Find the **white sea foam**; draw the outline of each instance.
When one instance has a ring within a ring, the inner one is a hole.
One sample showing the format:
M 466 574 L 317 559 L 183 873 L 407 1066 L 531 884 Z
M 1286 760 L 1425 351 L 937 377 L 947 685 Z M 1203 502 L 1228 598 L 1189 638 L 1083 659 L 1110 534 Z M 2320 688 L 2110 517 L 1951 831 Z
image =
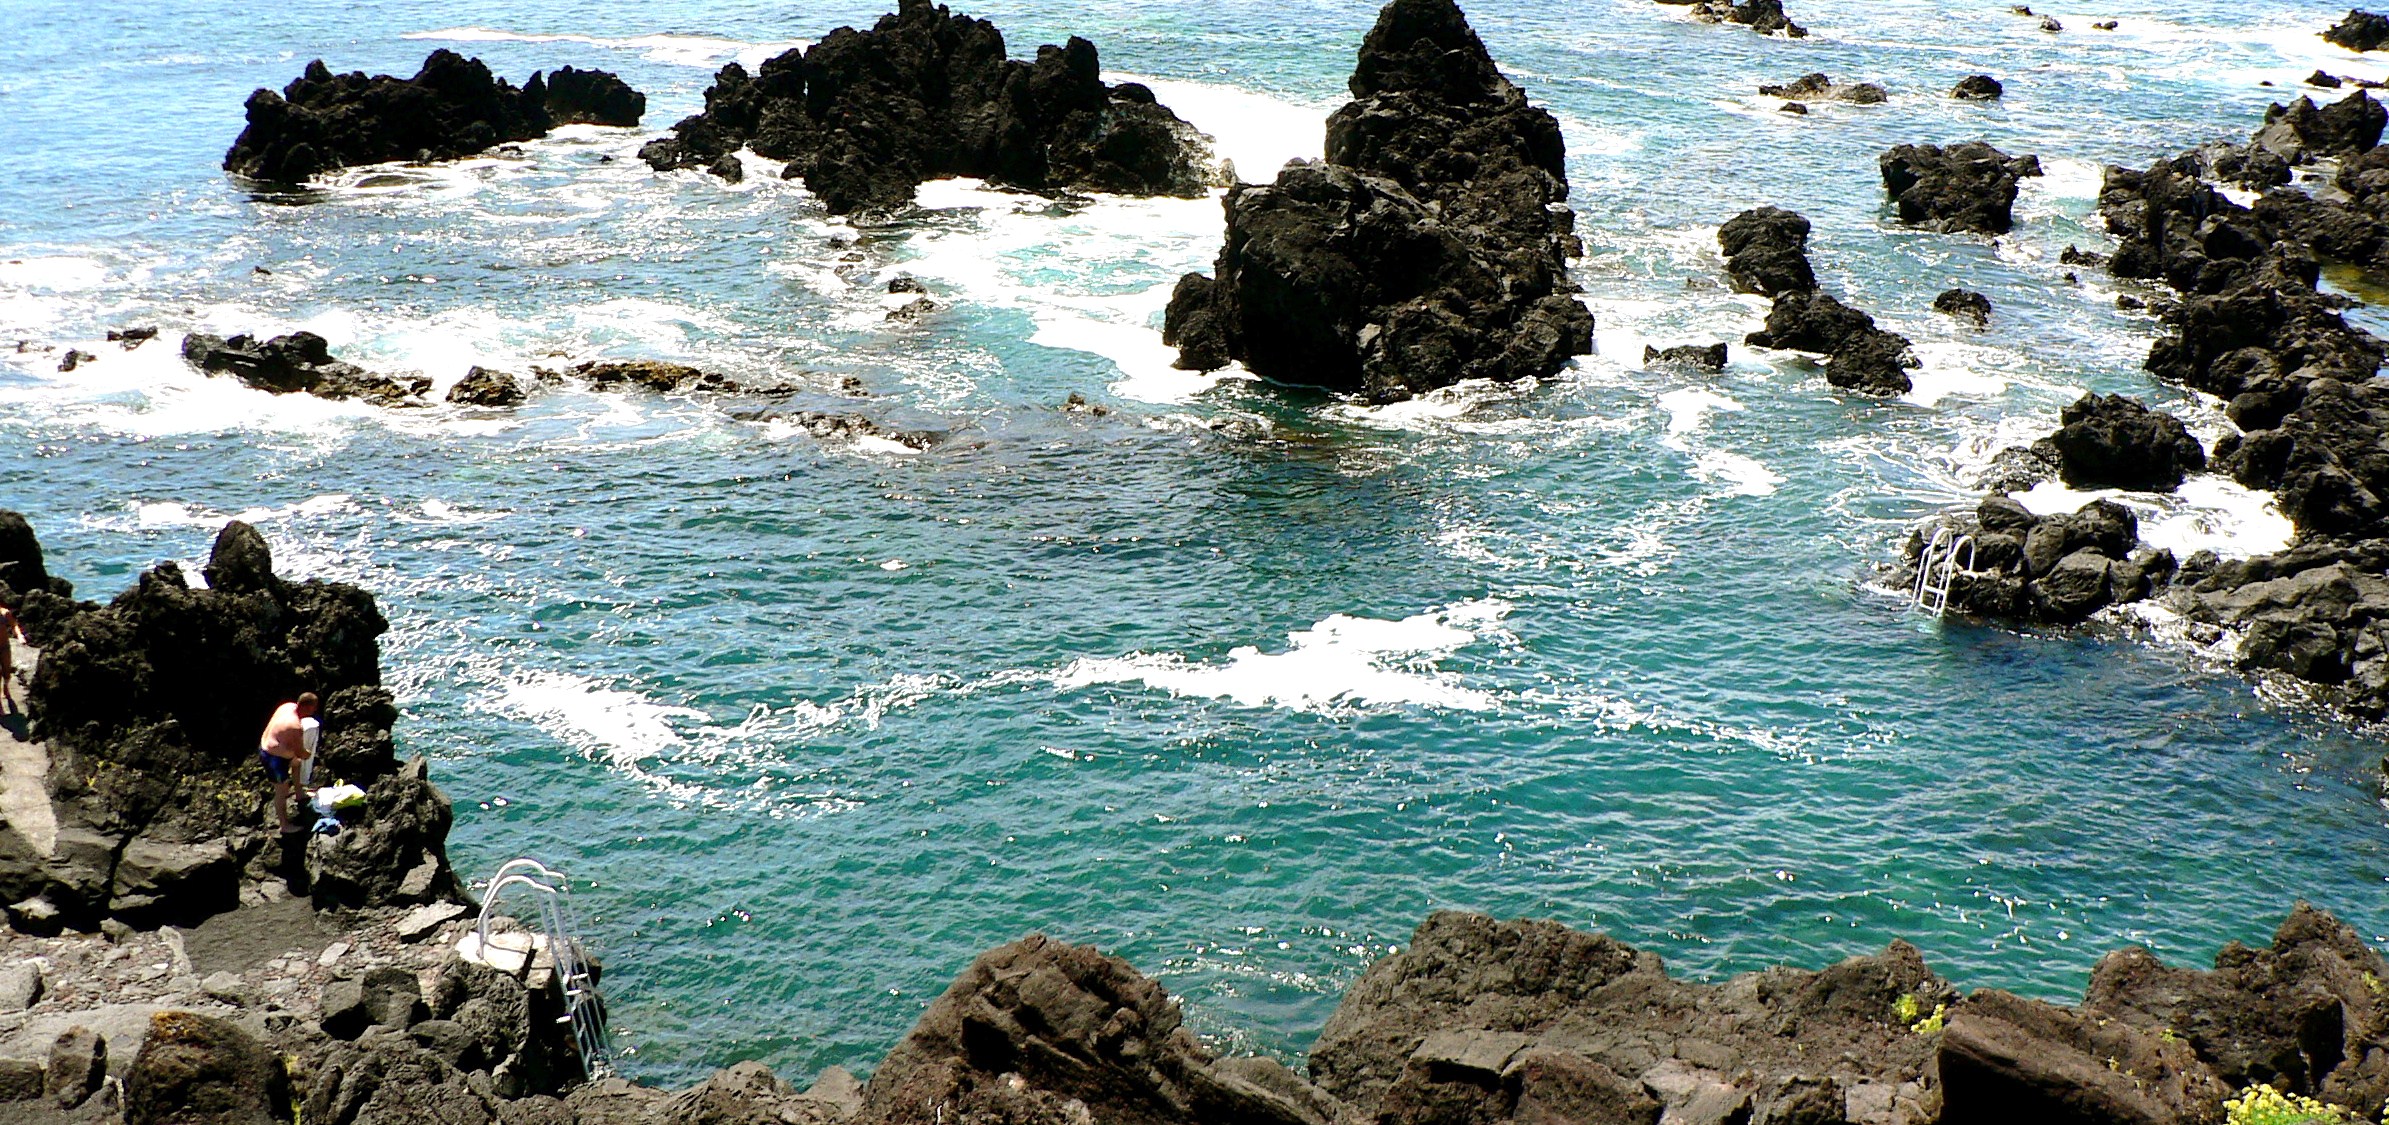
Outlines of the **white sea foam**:
M 1138 683 L 1178 695 L 1226 699 L 1247 707 L 1273 707 L 1312 712 L 1405 705 L 1477 711 L 1494 709 L 1498 702 L 1491 693 L 1468 686 L 1436 664 L 1498 629 L 1511 606 L 1489 599 L 1463 602 L 1395 621 L 1335 614 L 1289 636 L 1285 652 L 1263 653 L 1256 645 L 1233 648 L 1223 662 L 1201 662 L 1173 653 L 1078 659 L 1053 676 L 1054 685 L 1068 691 L 1097 684 Z
M 1742 404 L 1726 396 L 1698 388 L 1681 388 L 1661 394 L 1657 401 L 1660 409 L 1668 415 L 1669 419 L 1663 444 L 1680 451 L 1689 451 L 1685 439 L 1702 428 L 1710 412 L 1742 412 L 1744 408 Z
M 133 506 L 136 524 L 141 528 L 194 527 L 218 529 L 235 519 L 254 525 L 277 523 L 297 519 L 320 518 L 354 513 L 360 510 L 350 494 L 322 494 L 294 504 L 277 507 L 253 507 L 230 513 L 175 501 L 134 502 Z
M 637 51 L 649 60 L 674 65 L 711 68 L 733 60 L 752 71 L 763 61 L 788 50 L 804 48 L 811 41 L 793 40 L 759 44 L 715 37 L 661 33 L 626 37 L 605 37 L 577 34 L 535 34 L 472 26 L 465 26 L 407 33 L 405 39 L 456 42 L 572 43 L 605 49 Z
M 2139 520 L 2141 540 L 2151 546 L 2172 550 L 2180 558 L 2205 548 L 2226 556 L 2250 556 L 2281 551 L 2287 548 L 2294 529 L 2290 520 L 2279 512 L 2270 493 L 2248 489 L 2220 475 L 2200 474 L 2189 477 L 2174 494 L 2130 492 L 2115 489 L 2075 490 L 2051 479 L 2014 498 L 2038 515 L 2071 512 L 2096 499 L 2111 499 L 2132 509 Z
M 1229 379 L 1251 378 L 1239 367 L 1204 374 L 1174 369 L 1175 352 L 1161 343 L 1157 322 L 1180 273 L 1209 267 L 1222 224 L 1217 199 L 1102 197 L 1064 209 L 1043 198 L 992 189 L 979 180 L 957 179 L 924 183 L 915 195 L 919 207 L 966 220 L 915 233 L 893 268 L 938 284 L 938 290 L 978 304 L 1019 309 L 1031 318 L 1033 344 L 1102 356 L 1121 373 L 1109 390 L 1120 397 L 1155 403 L 1184 403 Z M 1325 110 L 1214 84 L 1110 76 L 1115 80 L 1147 81 L 1161 100 L 1216 139 L 1218 149 L 1249 179 L 1253 162 L 1269 165 L 1265 180 L 1289 157 L 1319 154 Z M 1055 262 L 1073 262 L 1073 279 L 1050 276 Z M 824 279 L 812 279 L 816 290 L 831 288 Z M 1138 277 L 1150 277 L 1150 284 L 1129 287 Z
M 659 703 L 637 692 L 605 686 L 588 677 L 558 672 L 529 672 L 502 684 L 493 704 L 500 712 L 530 721 L 555 738 L 606 763 L 610 768 L 685 798 L 699 795 L 695 787 L 671 782 L 649 768 L 658 760 L 667 760 L 688 745 L 678 727 L 706 719 L 702 711 Z

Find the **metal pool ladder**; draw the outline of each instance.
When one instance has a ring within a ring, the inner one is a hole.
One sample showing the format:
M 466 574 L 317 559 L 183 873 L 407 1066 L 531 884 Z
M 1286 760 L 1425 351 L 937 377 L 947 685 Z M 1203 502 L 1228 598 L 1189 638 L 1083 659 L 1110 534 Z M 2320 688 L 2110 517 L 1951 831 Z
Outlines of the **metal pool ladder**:
M 572 1025 L 574 1044 L 587 1074 L 594 1079 L 610 1071 L 610 1044 L 602 999 L 579 937 L 582 926 L 572 903 L 567 876 L 526 856 L 507 862 L 497 870 L 484 894 L 476 929 L 467 940 L 485 962 L 494 953 L 520 957 L 522 970 L 528 972 L 543 946 L 550 958 L 567 1011 L 556 1021 Z M 533 932 L 525 935 L 525 947 L 516 951 L 501 940 L 510 935 L 489 933 L 491 914 L 507 891 L 520 888 L 532 893 L 534 906 Z
M 1914 604 L 1938 619 L 1945 616 L 1955 576 L 1961 570 L 1973 570 L 1975 561 L 1975 542 L 1971 535 L 1962 533 L 1952 534 L 1952 528 L 1944 526 L 1935 529 L 1934 534 L 1918 557 L 1918 570 L 1912 594 Z

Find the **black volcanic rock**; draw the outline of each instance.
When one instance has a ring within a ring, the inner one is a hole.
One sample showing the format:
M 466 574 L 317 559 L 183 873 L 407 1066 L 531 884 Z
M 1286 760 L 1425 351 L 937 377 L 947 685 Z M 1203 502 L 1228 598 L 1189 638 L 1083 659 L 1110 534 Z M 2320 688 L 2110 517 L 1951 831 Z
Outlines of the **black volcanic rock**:
M 1933 305 L 1934 309 L 1945 314 L 1966 319 L 1979 327 L 1987 325 L 1993 310 L 1992 301 L 1983 294 L 1961 288 L 1954 288 L 1937 295 Z
M 453 404 L 490 407 L 518 406 L 526 397 L 520 380 L 511 373 L 475 366 L 449 390 L 445 400 Z
M 1951 97 L 1966 100 L 1996 100 L 2003 96 L 2004 90 L 2001 82 L 1987 75 L 1973 75 L 1960 80 L 1951 91 Z
M 536 73 L 523 90 L 492 76 L 485 64 L 444 49 L 434 51 L 412 79 L 356 72 L 336 76 L 318 59 L 279 93 L 259 88 L 246 102 L 247 126 L 224 157 L 225 170 L 259 181 L 296 184 L 340 167 L 397 160 L 426 161 L 465 157 L 502 143 L 534 139 L 562 121 L 634 126 L 644 108 L 644 98 L 607 72 L 562 69 L 544 81 Z
M 1651 346 L 1645 346 L 1643 361 L 1645 365 L 1664 364 L 1694 368 L 1709 371 L 1720 371 L 1725 367 L 1728 357 L 1728 344 L 1722 342 L 1709 345 L 1683 345 L 1662 349 Z
M 1657 0 L 1661 3 L 1688 7 L 1694 18 L 1706 23 L 1731 23 L 1749 26 L 1761 34 L 1781 33 L 1790 38 L 1807 37 L 1807 30 L 1790 20 L 1779 0 L 1746 0 L 1738 5 L 1730 0 Z
M 2322 33 L 2325 40 L 2341 47 L 2360 52 L 2375 50 L 2389 44 L 2389 17 L 2359 9 L 2351 9 L 2348 15 L 2338 24 Z
M 0 509 L 0 604 L 13 610 L 20 607 L 26 595 L 38 590 L 63 599 L 72 597 L 72 585 L 65 580 L 47 573 L 43 552 L 36 536 L 24 516 L 12 510 Z
M 2062 411 L 2060 428 L 2049 439 L 2066 484 L 2079 488 L 2117 488 L 2152 491 L 2172 491 L 2188 473 L 2205 469 L 2207 454 L 2178 419 L 2125 396 L 2088 394 Z
M 1879 167 L 1886 189 L 1904 223 L 1938 231 L 2004 234 L 2010 230 L 2019 177 L 2041 175 L 2036 156 L 2012 158 L 1986 143 L 1970 142 L 1951 146 L 1899 145 L 1879 157 Z
M 369 810 L 340 837 L 308 851 L 332 876 L 321 889 L 343 905 L 387 905 L 455 896 L 459 888 L 443 852 L 448 804 L 422 775 L 421 760 L 401 769 L 391 737 L 398 710 L 380 681 L 378 637 L 389 628 L 370 593 L 349 585 L 277 577 L 265 539 L 250 526 L 233 520 L 219 534 L 205 571 L 208 587 L 193 588 L 175 563 L 160 564 L 106 606 L 74 603 L 49 590 L 24 595 L 24 615 L 41 655 L 28 691 L 30 739 L 47 743 L 54 765 L 49 796 L 59 827 L 51 855 L 0 824 L 0 901 L 44 903 L 64 921 L 85 928 L 108 916 L 142 925 L 189 920 L 235 904 L 245 866 L 266 863 L 272 844 L 259 829 L 257 738 L 278 703 L 310 690 L 323 700 L 316 782 L 348 781 L 367 788 Z M 370 856 L 371 863 L 342 866 L 334 852 Z M 286 871 L 300 867 L 295 852 L 279 861 Z
M 636 127 L 645 112 L 646 97 L 609 72 L 577 69 L 567 66 L 543 75 L 535 72 L 523 89 L 523 98 L 542 107 L 553 125 L 586 124 L 620 127 Z
M 1728 281 L 1736 291 L 1771 296 L 1816 289 L 1816 279 L 1806 251 L 1811 225 L 1805 217 L 1770 205 L 1738 214 L 1719 228 L 1719 244 L 1727 258 Z
M 743 147 L 780 161 L 835 213 L 891 208 L 909 203 L 919 182 L 946 177 L 978 177 L 1035 191 L 1089 190 L 1144 195 L 1200 196 L 1215 178 L 1208 139 L 1155 101 L 1149 89 L 1136 84 L 1104 85 L 1095 45 L 1075 36 L 1064 46 L 1041 46 L 1033 63 L 1008 59 L 999 29 L 925 0 L 901 0 L 898 12 L 881 18 L 868 32 L 839 27 L 810 47 L 768 59 L 752 77 L 736 62 L 722 69 L 706 95 L 706 109 L 640 151 L 657 170 L 700 167 L 724 171 L 721 159 Z
M 1593 321 L 1566 275 L 1566 261 L 1578 248 L 1566 199 L 1563 146 L 1556 120 L 1500 75 L 1483 45 L 1451 0 L 1393 0 L 1364 41 L 1350 86 L 1355 98 L 1329 118 L 1325 161 L 1291 163 L 1271 185 L 1238 184 L 1226 196 L 1227 234 L 1212 280 L 1182 279 L 1165 321 L 1165 337 L 1180 341 L 1182 368 L 1207 369 L 1233 358 L 1265 378 L 1391 401 L 1466 379 L 1509 380 L 1550 375 L 1590 348 Z
M 1824 73 L 1818 71 L 1784 84 L 1762 84 L 1758 91 L 1763 95 L 1803 101 L 1833 100 L 1859 104 L 1880 104 L 1888 100 L 1888 92 L 1880 85 L 1868 82 L 1850 83 L 1835 83 Z
M 1778 295 L 1762 330 L 1749 334 L 1746 341 L 1754 346 L 1812 352 L 1826 356 L 1826 379 L 1834 387 L 1887 397 L 1905 393 L 1913 387 L 1907 371 L 1917 365 L 1906 338 L 1877 327 L 1870 316 L 1819 290 Z
M 182 349 L 185 360 L 208 374 L 229 374 L 247 385 L 276 394 L 305 393 L 328 399 L 360 399 L 383 407 L 416 404 L 431 385 L 428 378 L 412 377 L 402 380 L 376 374 L 333 357 L 321 336 L 302 331 L 260 342 L 244 334 L 227 339 L 198 333 L 187 335 Z
M 2323 158 L 2349 158 L 2368 152 L 2378 145 L 2389 118 L 2389 111 L 2361 89 L 2338 101 L 2318 108 L 2310 98 L 2302 97 L 2287 105 L 2276 104 L 2268 108 L 2265 121 L 2252 138 L 2252 142 L 2295 166 Z

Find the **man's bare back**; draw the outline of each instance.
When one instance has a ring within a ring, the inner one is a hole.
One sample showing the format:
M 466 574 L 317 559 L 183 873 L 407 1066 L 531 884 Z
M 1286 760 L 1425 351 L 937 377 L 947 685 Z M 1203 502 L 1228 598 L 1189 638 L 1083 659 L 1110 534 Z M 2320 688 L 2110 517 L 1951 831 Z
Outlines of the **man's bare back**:
M 293 702 L 284 702 L 276 709 L 261 736 L 260 750 L 281 758 L 300 760 L 309 756 L 304 745 L 302 722 L 299 706 Z

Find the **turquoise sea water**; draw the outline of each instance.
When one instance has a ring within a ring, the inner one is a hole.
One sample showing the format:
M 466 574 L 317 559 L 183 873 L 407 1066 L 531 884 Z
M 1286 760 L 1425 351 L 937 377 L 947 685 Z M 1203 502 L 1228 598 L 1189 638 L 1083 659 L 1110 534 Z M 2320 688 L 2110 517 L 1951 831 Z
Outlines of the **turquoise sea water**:
M 156 559 L 196 559 L 226 517 L 257 523 L 286 573 L 365 583 L 392 618 L 384 664 L 407 712 L 400 734 L 459 804 L 452 854 L 473 873 L 528 852 L 570 870 L 603 950 L 626 1070 L 668 1083 L 750 1056 L 799 1078 L 833 1062 L 867 1069 L 974 952 L 1034 929 L 1101 946 L 1160 976 L 1223 1047 L 1299 1057 L 1349 982 L 1438 906 L 1547 917 L 1616 934 L 1697 975 L 1827 961 L 1906 936 L 1958 982 L 2070 998 L 2100 952 L 2130 941 L 2194 962 L 2228 939 L 2260 940 L 2299 895 L 2382 934 L 2388 860 L 2373 782 L 2380 744 L 2141 621 L 2050 637 L 1922 620 L 1873 584 L 1911 524 L 1972 497 L 1971 473 L 2087 389 L 2149 396 L 2217 435 L 2221 415 L 2138 370 L 2154 331 L 2095 270 L 2067 283 L 2063 246 L 2097 247 L 2096 169 L 2243 133 L 2306 72 L 2384 73 L 2317 40 L 2344 4 L 2143 2 L 2059 12 L 2058 37 L 1992 3 L 1805 0 L 1805 43 L 1692 24 L 1648 0 L 1474 4 L 1469 13 L 1505 69 L 1563 121 L 1602 352 L 1554 380 L 1378 409 L 1169 371 L 1154 328 L 1169 282 L 1217 249 L 1213 201 L 1059 203 L 940 184 L 902 221 L 850 227 L 776 179 L 652 175 L 631 154 L 698 102 L 714 67 L 877 15 L 871 4 L 406 2 L 364 8 L 179 2 L 133 7 L 13 0 L 0 18 L 0 337 L 99 353 L 75 374 L 0 349 L 0 504 L 24 510 L 85 596 L 110 596 Z M 457 167 L 363 171 L 305 200 L 251 198 L 216 170 L 251 87 L 283 84 L 307 62 L 404 74 L 444 44 L 516 77 L 561 64 L 617 70 L 652 97 L 646 130 L 582 129 Z M 1077 32 L 1218 138 L 1249 179 L 1315 145 L 1374 9 L 1366 4 L 1002 3 L 981 4 L 1019 53 Z M 367 365 L 454 380 L 467 368 L 639 355 L 819 384 L 800 404 L 952 433 L 917 456 L 730 418 L 735 401 L 549 393 L 515 413 L 397 412 L 264 396 L 183 369 L 175 334 L 306 328 Z M 1825 282 L 1919 343 L 1928 363 L 1908 401 L 1845 400 L 1796 358 L 1741 352 L 1722 377 L 1640 369 L 1641 344 L 1740 340 L 1764 307 L 1720 289 L 1714 225 L 1766 201 L 1808 213 Z M 1892 143 L 1983 138 L 2045 161 L 2000 242 L 1899 231 L 1886 220 L 1873 157 Z M 2202 479 L 2179 501 L 2139 496 L 2156 537 L 2250 553 L 2280 534 L 2262 500 Z M 1786 117 L 1754 87 L 1814 70 L 1889 85 L 1893 102 Z M 889 325 L 884 280 L 915 274 L 946 308 L 919 328 Z M 1982 334 L 1928 311 L 1952 283 L 1989 293 L 2000 311 Z M 2003 104 L 1968 106 L 1940 95 L 1975 71 L 2009 83 Z M 131 354 L 89 341 L 122 323 L 157 323 L 168 337 Z M 1099 417 L 1059 409 L 1072 390 L 1112 409 Z

